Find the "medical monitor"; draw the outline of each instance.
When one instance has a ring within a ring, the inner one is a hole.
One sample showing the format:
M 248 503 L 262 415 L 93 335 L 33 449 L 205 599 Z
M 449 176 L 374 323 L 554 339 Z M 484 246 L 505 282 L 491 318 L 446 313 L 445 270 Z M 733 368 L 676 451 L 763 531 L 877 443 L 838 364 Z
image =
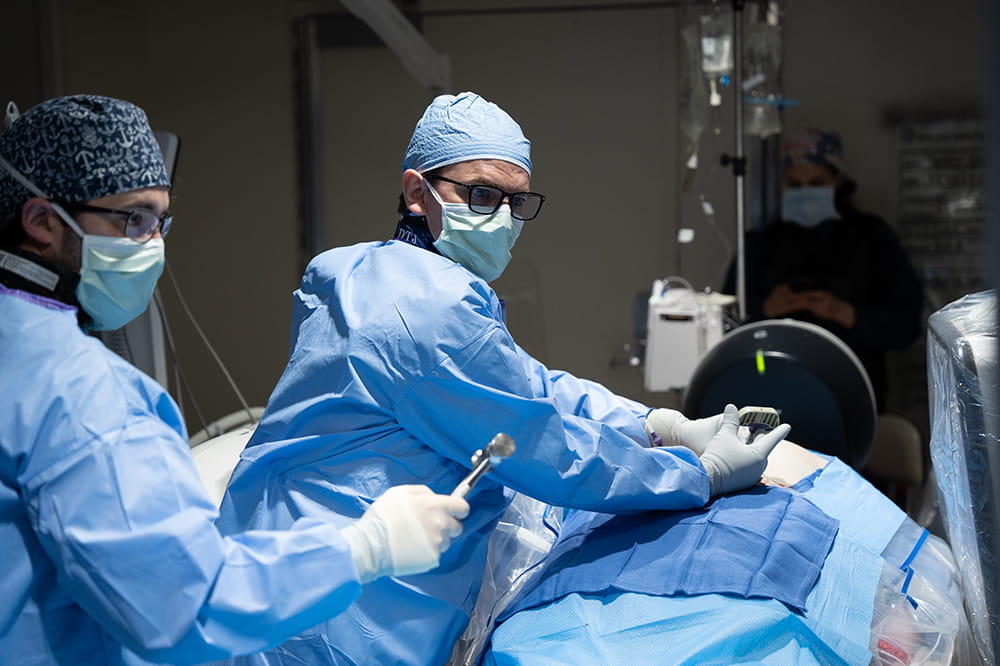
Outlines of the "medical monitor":
M 857 470 L 862 468 L 870 451 L 875 431 L 876 415 L 875 399 L 869 378 L 857 356 L 835 335 L 816 325 L 789 319 L 754 322 L 734 329 L 710 350 L 695 369 L 684 397 L 684 414 L 693 419 L 720 413 L 728 402 L 740 407 L 751 405 L 776 408 L 784 422 L 793 426 L 788 439 L 807 448 L 839 458 Z

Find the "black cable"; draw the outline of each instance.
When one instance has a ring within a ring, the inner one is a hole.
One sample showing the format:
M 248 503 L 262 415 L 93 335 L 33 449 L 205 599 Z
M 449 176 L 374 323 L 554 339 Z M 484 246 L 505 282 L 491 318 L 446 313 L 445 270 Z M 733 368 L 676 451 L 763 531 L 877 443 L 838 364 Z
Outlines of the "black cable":
M 155 293 L 153 301 L 157 307 L 160 317 L 175 373 L 175 380 L 178 398 L 180 404 L 182 392 L 187 392 L 193 408 L 204 430 L 208 427 L 207 421 L 200 409 L 196 398 L 183 370 L 176 351 L 170 327 L 168 322 L 158 293 Z
M 225 365 L 196 320 L 181 292 L 178 284 L 169 265 L 165 264 L 165 268 L 170 282 L 173 287 L 179 303 L 196 331 L 225 377 L 251 421 L 255 420 L 248 404 Z

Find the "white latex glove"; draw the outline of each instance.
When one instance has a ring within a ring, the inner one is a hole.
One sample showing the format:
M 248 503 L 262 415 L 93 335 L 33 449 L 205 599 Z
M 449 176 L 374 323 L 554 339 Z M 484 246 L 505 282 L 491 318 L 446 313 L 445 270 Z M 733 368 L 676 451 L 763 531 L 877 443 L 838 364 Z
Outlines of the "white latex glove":
M 425 485 L 401 485 L 390 488 L 371 505 L 358 521 L 342 529 L 341 533 L 350 545 L 353 560 L 362 584 L 385 575 L 407 575 L 425 572 L 437 566 L 442 552 L 448 548 L 452 539 L 461 533 L 462 527 L 458 519 L 468 516 L 469 506 L 464 499 L 435 494 Z
M 672 409 L 662 408 L 652 410 L 645 420 L 645 429 L 653 445 L 679 445 L 687 447 L 700 456 L 704 453 L 709 443 L 719 430 L 722 424 L 723 414 L 719 414 L 711 417 L 693 420 L 689 419 L 680 412 Z M 662 441 L 657 443 L 655 435 Z
M 712 438 L 700 459 L 709 477 L 711 496 L 737 491 L 752 486 L 761 478 L 767 463 L 767 457 L 775 447 L 790 431 L 790 425 L 782 424 L 770 431 L 756 437 L 752 443 L 746 444 L 748 429 L 740 428 L 738 409 L 730 403 L 725 408 L 721 427 L 716 435 Z

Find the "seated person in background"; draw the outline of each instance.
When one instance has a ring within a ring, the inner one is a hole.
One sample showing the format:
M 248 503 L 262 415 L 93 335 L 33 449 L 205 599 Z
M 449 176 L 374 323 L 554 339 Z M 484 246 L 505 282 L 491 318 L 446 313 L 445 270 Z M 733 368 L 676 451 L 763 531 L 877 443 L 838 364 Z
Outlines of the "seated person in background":
M 518 233 L 539 211 L 544 197 L 530 191 L 529 143 L 518 124 L 498 106 L 473 93 L 435 97 L 418 122 L 402 163 L 401 214 L 393 240 L 332 249 L 313 258 L 295 295 L 290 361 L 270 398 L 260 424 L 241 456 L 223 501 L 219 523 L 224 530 L 275 529 L 307 515 L 345 524 L 359 516 L 388 486 L 418 481 L 441 493 L 451 491 L 468 472 L 470 456 L 501 431 L 514 439 L 517 451 L 474 486 L 464 530 L 433 573 L 382 579 L 366 587 L 350 611 L 244 663 L 289 663 L 445 664 L 469 621 L 483 578 L 490 538 L 517 492 L 549 504 L 618 514 L 703 506 L 712 497 L 756 484 L 770 451 L 789 431 L 785 424 L 750 444 L 737 429 L 737 410 L 699 421 L 687 421 L 679 413 L 652 409 L 564 372 L 550 370 L 516 345 L 506 327 L 501 302 L 488 284 L 504 271 Z M 651 447 L 648 431 L 664 443 L 692 446 Z
M 887 386 L 886 350 L 905 348 L 918 338 L 922 324 L 922 286 L 891 227 L 881 219 L 852 207 L 851 196 L 857 185 L 844 173 L 842 142 L 836 133 L 805 129 L 786 136 L 783 146 L 784 184 L 782 199 L 782 219 L 747 233 L 745 246 L 746 276 L 746 308 L 749 321 L 788 317 L 821 325 L 846 343 L 861 360 L 873 385 L 878 411 L 884 412 Z M 730 268 L 724 291 L 736 293 L 735 262 Z
M 0 590 L 0 661 L 6 664 L 116 664 L 144 659 L 175 664 L 197 663 L 263 649 L 342 611 L 361 593 L 361 583 L 383 574 L 427 571 L 461 528 L 457 519 L 469 509 L 464 501 L 414 486 L 387 491 L 356 523 L 337 526 L 313 518 L 287 522 L 287 530 L 221 535 L 213 523 L 218 515 L 193 463 L 180 410 L 163 388 L 86 332 L 119 328 L 145 310 L 164 265 L 164 240 L 171 223 L 168 174 L 144 111 L 127 102 L 90 94 L 46 100 L 20 116 L 9 104 L 6 129 L 0 136 L 0 507 Z

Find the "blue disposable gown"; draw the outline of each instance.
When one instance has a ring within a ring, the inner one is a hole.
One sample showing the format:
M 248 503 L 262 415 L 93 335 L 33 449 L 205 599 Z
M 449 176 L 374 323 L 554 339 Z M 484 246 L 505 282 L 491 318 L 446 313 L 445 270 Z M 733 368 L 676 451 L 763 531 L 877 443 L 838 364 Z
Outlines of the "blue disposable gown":
M 173 663 L 195 663 L 263 649 L 334 614 L 353 601 L 360 589 L 347 545 L 333 526 L 312 521 L 289 522 L 290 532 L 221 536 L 213 523 L 217 515 L 193 464 L 178 408 L 161 387 L 77 327 L 76 310 L 51 300 L 0 286 L 0 569 L 0 663 L 21 665 L 134 663 L 143 659 Z
M 701 506 L 708 500 L 708 479 L 696 456 L 686 449 L 651 449 L 642 425 L 650 408 L 620 397 L 597 384 L 547 369 L 515 344 L 505 326 L 499 300 L 488 284 L 448 258 L 402 242 L 360 244 L 326 252 L 313 259 L 294 298 L 291 357 L 232 479 L 220 514 L 222 529 L 281 528 L 306 515 L 343 523 L 357 518 L 386 488 L 401 483 L 421 483 L 448 494 L 468 472 L 471 455 L 502 431 L 516 441 L 516 453 L 482 479 L 469 497 L 471 509 L 462 534 L 443 555 L 440 567 L 426 574 L 378 580 L 368 585 L 350 610 L 271 651 L 265 663 L 443 664 L 466 625 L 480 586 L 490 534 L 516 490 L 549 504 L 613 513 Z

